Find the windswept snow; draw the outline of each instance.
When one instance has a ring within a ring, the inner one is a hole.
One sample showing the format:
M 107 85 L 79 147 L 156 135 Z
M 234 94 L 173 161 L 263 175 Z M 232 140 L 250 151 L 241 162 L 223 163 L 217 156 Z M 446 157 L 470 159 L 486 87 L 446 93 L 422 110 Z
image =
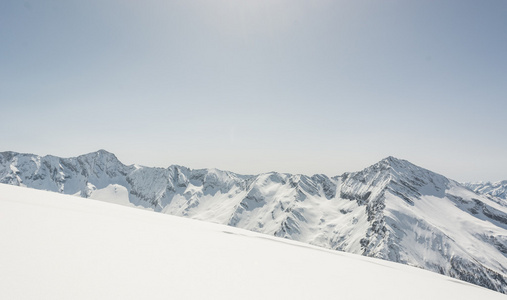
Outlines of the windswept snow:
M 334 251 L 227 226 L 171 216 L 71 196 L 0 184 L 0 299 L 7 299 L 402 299 L 489 299 L 507 299 L 505 295 L 454 279 L 416 268 L 381 260 Z

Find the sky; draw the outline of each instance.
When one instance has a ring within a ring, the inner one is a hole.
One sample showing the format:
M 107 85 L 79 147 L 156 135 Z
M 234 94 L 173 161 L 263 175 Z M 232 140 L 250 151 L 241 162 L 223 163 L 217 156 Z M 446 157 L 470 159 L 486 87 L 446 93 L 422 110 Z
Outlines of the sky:
M 362 169 L 388 156 L 401 158 L 459 181 L 494 181 L 507 179 L 507 2 L 502 0 L 470 1 L 437 1 L 243 0 L 131 1 L 127 0 L 43 1 L 1 0 L 0 8 L 0 150 L 71 157 L 102 149 L 112 152 L 124 163 L 163 167 L 176 164 L 194 168 L 217 168 L 244 174 L 255 174 L 272 171 L 307 174 L 323 173 L 332 176 Z

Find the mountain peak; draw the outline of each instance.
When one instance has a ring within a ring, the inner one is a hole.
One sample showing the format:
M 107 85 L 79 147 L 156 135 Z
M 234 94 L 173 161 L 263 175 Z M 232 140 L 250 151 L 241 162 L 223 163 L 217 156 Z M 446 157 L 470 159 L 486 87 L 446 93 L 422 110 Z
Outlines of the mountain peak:
M 393 156 L 389 156 L 381 160 L 383 161 L 387 161 L 392 162 L 397 161 L 401 161 L 401 159 L 399 159 Z
M 416 174 L 421 175 L 421 173 L 434 175 L 438 176 L 442 176 L 422 167 L 416 165 L 406 160 L 397 158 L 392 156 L 388 156 L 377 163 L 365 169 L 379 169 L 379 168 L 383 170 L 388 169 L 392 175 L 405 175 L 412 174 L 412 175 Z
M 358 172 L 344 174 L 363 174 L 359 176 L 371 176 L 376 177 L 380 176 L 384 178 L 400 177 L 414 172 L 418 172 L 421 170 L 426 170 L 413 164 L 406 160 L 395 158 L 397 157 L 389 156 Z
M 103 149 L 101 149 L 97 150 L 97 151 L 81 155 L 79 157 L 83 158 L 104 159 L 110 161 L 112 161 L 111 160 L 120 162 L 119 161 L 115 154 L 114 154 Z
M 380 161 L 379 163 L 387 164 L 388 165 L 394 167 L 409 167 L 416 166 L 406 160 L 397 158 L 392 156 L 388 156 Z
M 112 156 L 116 157 L 115 154 L 104 149 L 100 149 L 94 152 L 89 153 L 89 154 L 93 154 L 103 156 Z
M 103 154 L 114 154 L 104 149 L 100 149 L 96 151 L 96 153 Z
M 389 156 L 374 164 L 358 172 L 352 173 L 347 173 L 342 176 L 345 185 L 352 189 L 341 189 L 346 195 L 346 199 L 353 198 L 372 198 L 365 196 L 374 194 L 381 195 L 383 191 L 388 191 L 392 194 L 404 199 L 407 203 L 411 204 L 423 195 L 430 195 L 443 197 L 446 189 L 451 181 L 443 176 L 413 164 L 408 161 Z M 361 187 L 369 187 L 361 189 Z

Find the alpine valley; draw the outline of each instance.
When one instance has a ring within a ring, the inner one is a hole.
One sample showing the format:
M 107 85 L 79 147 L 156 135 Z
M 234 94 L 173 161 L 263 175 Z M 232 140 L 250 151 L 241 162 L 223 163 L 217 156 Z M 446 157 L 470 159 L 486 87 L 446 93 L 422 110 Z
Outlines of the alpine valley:
M 388 260 L 437 272 L 503 293 L 507 293 L 507 221 L 506 182 L 494 183 L 462 184 L 403 160 L 389 157 L 363 170 L 334 177 L 283 174 L 274 172 L 257 175 L 239 175 L 231 172 L 214 169 L 195 170 L 175 165 L 165 168 L 154 168 L 135 165 L 125 166 L 113 154 L 100 149 L 99 151 L 73 158 L 64 158 L 7 152 L 0 152 L 0 183 L 34 188 L 137 207 L 163 213 L 218 223 L 303 242 L 322 247 Z

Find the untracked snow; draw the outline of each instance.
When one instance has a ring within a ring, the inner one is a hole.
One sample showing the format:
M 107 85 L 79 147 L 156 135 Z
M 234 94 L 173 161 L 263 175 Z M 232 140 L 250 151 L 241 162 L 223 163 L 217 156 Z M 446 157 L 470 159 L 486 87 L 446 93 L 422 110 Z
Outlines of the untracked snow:
M 507 299 L 505 295 L 441 275 L 416 268 L 381 260 L 329 250 L 231 227 L 161 214 L 76 197 L 0 184 L 0 299 L 425 299 Z

